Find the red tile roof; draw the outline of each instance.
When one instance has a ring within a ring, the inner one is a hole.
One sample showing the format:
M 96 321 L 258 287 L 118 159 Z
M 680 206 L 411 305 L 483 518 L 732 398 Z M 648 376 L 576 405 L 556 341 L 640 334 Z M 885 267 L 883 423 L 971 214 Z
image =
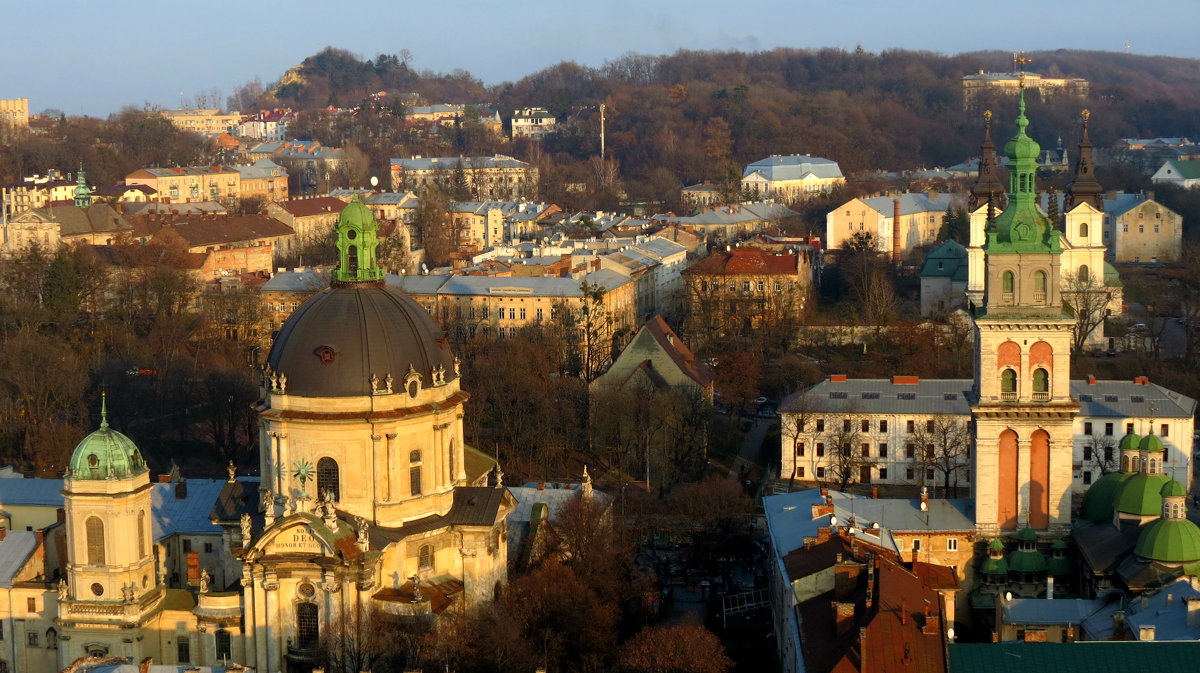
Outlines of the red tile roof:
M 282 204 L 283 208 L 295 217 L 303 217 L 317 215 L 330 212 L 339 213 L 346 206 L 346 202 L 334 197 L 323 196 L 309 199 L 295 199 L 286 201 Z
M 691 273 L 722 274 L 786 275 L 793 276 L 797 275 L 797 253 L 772 253 L 756 248 L 739 248 L 728 251 L 715 251 L 707 257 L 686 270 Z

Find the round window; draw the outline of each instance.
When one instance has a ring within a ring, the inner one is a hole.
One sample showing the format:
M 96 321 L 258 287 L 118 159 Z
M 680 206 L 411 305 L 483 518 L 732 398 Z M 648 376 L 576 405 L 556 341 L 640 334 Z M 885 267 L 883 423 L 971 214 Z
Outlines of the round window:
M 305 582 L 298 585 L 298 591 L 299 595 L 303 597 L 308 598 L 312 597 L 315 593 L 315 587 L 311 583 Z
M 357 235 L 356 231 L 352 229 L 351 229 L 347 231 L 347 238 L 351 240 L 355 239 Z
M 419 390 L 419 386 L 417 380 L 409 381 L 408 388 L 408 393 L 411 398 L 416 398 L 418 394 Z
M 89 466 L 94 467 L 98 466 L 98 457 L 94 454 L 89 454 L 87 459 Z
M 96 596 L 102 596 L 104 592 L 104 587 L 99 583 L 93 583 L 90 588 L 91 592 Z

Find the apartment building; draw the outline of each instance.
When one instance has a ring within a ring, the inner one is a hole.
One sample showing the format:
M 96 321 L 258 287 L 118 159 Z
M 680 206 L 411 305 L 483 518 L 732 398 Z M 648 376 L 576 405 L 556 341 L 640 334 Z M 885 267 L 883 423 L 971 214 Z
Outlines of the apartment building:
M 436 186 L 447 192 L 452 190 L 458 175 L 462 175 L 473 200 L 516 200 L 537 195 L 538 170 L 529 164 L 505 155 L 496 155 L 489 157 L 425 157 L 417 156 L 407 159 L 391 159 L 391 185 L 393 191 L 418 191 L 427 186 Z

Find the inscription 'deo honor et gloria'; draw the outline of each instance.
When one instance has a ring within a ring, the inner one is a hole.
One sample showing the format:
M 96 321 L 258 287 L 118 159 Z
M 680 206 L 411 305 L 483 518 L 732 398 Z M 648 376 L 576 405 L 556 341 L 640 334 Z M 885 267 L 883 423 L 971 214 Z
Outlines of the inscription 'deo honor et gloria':
M 295 553 L 295 552 L 314 553 L 323 553 L 323 546 L 307 527 L 296 527 L 280 533 L 271 544 L 271 551 Z

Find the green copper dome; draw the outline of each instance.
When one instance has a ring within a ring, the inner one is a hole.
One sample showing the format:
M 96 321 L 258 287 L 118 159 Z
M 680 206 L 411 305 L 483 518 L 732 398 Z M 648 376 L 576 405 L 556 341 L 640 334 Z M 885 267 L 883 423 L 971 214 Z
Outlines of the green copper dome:
M 132 477 L 149 471 L 137 447 L 131 439 L 109 427 L 106 412 L 106 401 L 102 399 L 102 419 L 100 428 L 87 436 L 74 449 L 70 463 L 68 478 L 79 480 L 103 480 L 113 478 L 120 479 Z
M 1035 573 L 1047 570 L 1047 561 L 1045 556 L 1040 552 L 1036 550 L 1016 550 L 1010 554 L 1009 561 L 1009 567 L 1011 571 L 1016 572 Z
M 1056 539 L 1052 544 L 1053 553 L 1047 564 L 1048 575 L 1059 577 L 1070 575 L 1072 571 L 1070 560 L 1065 556 L 1066 544 L 1062 539 Z
M 1155 452 L 1162 452 L 1165 450 L 1161 439 L 1155 434 L 1151 433 L 1141 439 L 1139 447 L 1140 450 Z
M 377 264 L 376 254 L 379 243 L 377 236 L 378 224 L 371 212 L 356 196 L 343 208 L 335 228 L 337 235 L 336 245 L 338 252 L 339 265 L 332 275 L 334 284 L 369 282 L 382 282 L 385 270 Z
M 1200 560 L 1200 527 L 1186 519 L 1160 519 L 1142 527 L 1134 552 L 1141 557 L 1167 563 L 1186 563 Z
M 1017 539 L 1023 542 L 1037 542 L 1037 536 L 1036 531 L 1029 527 L 1027 527 L 1020 530 L 1017 535 Z
M 1004 544 L 997 538 L 992 541 L 988 546 L 989 552 L 1001 552 L 993 557 L 992 553 L 982 561 L 981 568 L 981 572 L 990 575 L 1007 575 L 1008 569 L 1008 565 L 1002 554 L 1004 550 Z
M 1136 450 L 1140 447 L 1141 439 L 1139 436 L 1131 431 L 1124 436 L 1120 441 L 1119 446 L 1119 450 Z
M 1124 481 L 1132 477 L 1133 473 L 1109 472 L 1091 485 L 1085 493 L 1082 500 L 1080 514 L 1082 519 L 1094 522 L 1111 520 L 1113 516 L 1116 497 Z
M 1160 492 L 1160 495 L 1164 497 L 1186 497 L 1187 494 L 1186 489 L 1181 483 L 1171 478 L 1163 487 Z
M 1135 473 L 1123 482 L 1117 496 L 1114 506 L 1117 512 L 1142 516 L 1157 516 L 1161 513 L 1162 505 L 1162 498 L 1160 494 L 1163 487 L 1170 478 L 1162 474 L 1151 475 L 1144 473 Z
M 1009 172 L 1008 207 L 995 219 L 994 226 L 988 233 L 988 240 L 985 246 L 988 254 L 1032 254 L 1043 253 L 1060 254 L 1062 250 L 1060 242 L 1061 234 L 1037 206 L 1036 185 L 1037 158 L 1040 153 L 1040 146 L 1025 133 L 1030 121 L 1025 115 L 1024 92 L 1022 88 L 1016 124 L 1019 132 L 1005 146 L 1005 153 L 1009 159 Z

